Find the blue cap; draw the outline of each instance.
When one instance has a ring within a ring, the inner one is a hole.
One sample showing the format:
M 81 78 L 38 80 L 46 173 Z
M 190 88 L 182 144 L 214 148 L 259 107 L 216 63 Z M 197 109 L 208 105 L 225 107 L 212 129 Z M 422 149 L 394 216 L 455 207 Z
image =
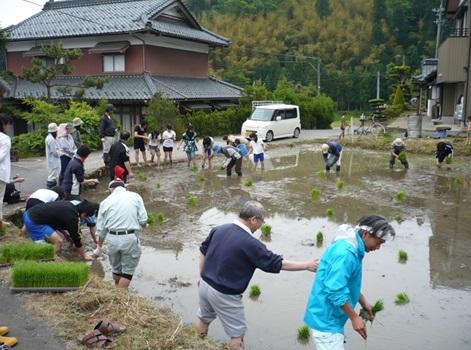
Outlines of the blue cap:
M 220 145 L 216 144 L 212 147 L 212 151 L 215 153 L 219 153 L 221 151 L 222 147 Z

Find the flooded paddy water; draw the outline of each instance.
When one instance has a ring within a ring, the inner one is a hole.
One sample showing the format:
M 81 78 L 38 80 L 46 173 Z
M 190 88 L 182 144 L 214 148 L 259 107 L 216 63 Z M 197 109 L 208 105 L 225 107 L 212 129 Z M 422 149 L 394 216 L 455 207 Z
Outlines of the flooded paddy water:
M 137 181 L 130 187 L 143 196 L 148 212 L 165 214 L 166 220 L 149 228 L 140 237 L 144 252 L 131 287 L 134 292 L 172 307 L 186 323 L 194 323 L 197 306 L 197 291 L 199 246 L 213 226 L 230 222 L 235 219 L 242 203 L 249 199 L 259 200 L 267 209 L 266 222 L 272 226 L 271 240 L 265 243 L 270 249 L 291 260 L 305 260 L 320 257 L 341 223 L 354 223 L 362 214 L 380 214 L 392 219 L 400 214 L 402 222 L 392 222 L 398 237 L 384 245 L 380 250 L 366 255 L 364 260 L 363 291 L 371 303 L 382 298 L 386 307 L 368 327 L 369 337 L 366 343 L 346 323 L 347 349 L 377 349 L 388 350 L 405 349 L 452 350 L 471 349 L 471 169 L 468 159 L 456 159 L 449 169 L 436 169 L 432 156 L 410 156 L 411 169 L 404 171 L 399 163 L 392 172 L 388 167 L 389 155 L 385 152 L 347 150 L 344 154 L 340 176 L 331 173 L 325 177 L 319 175 L 323 165 L 319 149 L 298 146 L 270 150 L 265 173 L 252 173 L 246 160 L 243 177 L 225 178 L 225 172 L 216 168 L 195 173 L 182 164 L 160 171 L 149 168 L 141 171 L 147 176 L 146 181 Z M 282 272 L 278 275 L 256 271 L 251 283 L 260 285 L 262 294 L 255 301 L 244 295 L 248 328 L 245 348 L 258 350 L 277 349 L 314 349 L 312 341 L 305 346 L 297 341 L 297 328 L 302 326 L 305 306 L 315 275 L 308 272 Z M 210 337 L 222 342 L 227 339 L 218 320 L 210 328 Z M 394 304 L 395 295 L 405 291 L 411 299 L 409 304 L 400 307 Z M 105 197 L 105 187 L 86 194 L 97 200 Z M 398 252 L 401 248 L 408 253 L 408 263 L 398 264 Z M 324 232 L 324 245 L 316 248 L 315 237 L 318 231 Z M 320 200 L 312 200 L 309 193 L 314 186 L 321 190 Z M 186 196 L 191 193 L 198 199 L 196 206 L 188 206 Z M 393 198 L 398 191 L 405 191 L 406 198 L 400 203 Z M 111 279 L 107 259 L 102 259 L 106 278 Z M 345 182 L 344 188 L 338 191 L 336 184 L 338 177 Z M 246 178 L 253 179 L 253 187 L 244 186 Z M 334 209 L 330 219 L 326 215 L 326 208 Z

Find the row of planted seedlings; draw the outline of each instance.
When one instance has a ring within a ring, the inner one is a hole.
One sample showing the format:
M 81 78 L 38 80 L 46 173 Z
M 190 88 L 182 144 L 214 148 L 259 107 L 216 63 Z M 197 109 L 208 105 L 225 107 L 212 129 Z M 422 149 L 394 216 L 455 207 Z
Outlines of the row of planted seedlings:
M 30 291 L 33 292 L 57 292 L 74 290 L 80 288 L 88 281 L 89 275 L 89 268 L 87 264 L 83 262 L 57 262 L 53 260 L 55 255 L 53 246 L 49 244 L 25 243 L 13 243 L 5 244 L 0 250 L 0 264 L 12 266 L 11 275 L 11 291 L 16 292 Z

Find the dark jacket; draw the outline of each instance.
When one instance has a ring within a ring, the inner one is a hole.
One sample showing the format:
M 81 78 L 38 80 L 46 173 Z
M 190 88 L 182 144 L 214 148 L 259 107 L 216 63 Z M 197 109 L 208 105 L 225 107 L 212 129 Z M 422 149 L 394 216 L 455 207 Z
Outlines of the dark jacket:
M 100 138 L 106 137 L 106 136 L 110 137 L 114 137 L 115 135 L 116 128 L 113 119 L 104 114 L 101 118 L 100 120 L 99 127 L 99 134 Z

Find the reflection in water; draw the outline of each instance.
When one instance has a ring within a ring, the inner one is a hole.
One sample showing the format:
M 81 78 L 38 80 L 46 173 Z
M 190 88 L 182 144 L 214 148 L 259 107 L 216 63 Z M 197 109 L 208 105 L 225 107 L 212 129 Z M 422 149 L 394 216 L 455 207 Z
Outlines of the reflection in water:
M 199 244 L 215 225 L 230 222 L 235 218 L 242 203 L 249 199 L 260 200 L 268 210 L 266 220 L 273 228 L 268 247 L 290 259 L 300 260 L 320 256 L 340 223 L 355 223 L 360 216 L 375 212 L 391 218 L 399 214 L 405 221 L 393 224 L 398 234 L 395 240 L 384 245 L 379 252 L 368 254 L 364 263 L 364 291 L 371 301 L 384 298 L 386 308 L 369 332 L 368 347 L 372 349 L 440 349 L 455 350 L 469 348 L 471 318 L 463 303 L 470 298 L 471 276 L 469 253 L 471 249 L 467 213 L 471 213 L 469 167 L 458 167 L 451 171 L 435 169 L 431 158 L 410 156 L 411 170 L 391 171 L 388 167 L 388 153 L 345 151 L 341 173 L 320 177 L 319 172 L 323 167 L 321 154 L 306 147 L 302 149 L 283 149 L 270 151 L 265 173 L 251 174 L 249 162 L 245 162 L 244 177 L 227 179 L 220 170 L 204 171 L 205 181 L 199 181 L 196 174 L 181 166 L 154 174 L 148 171 L 149 181 L 135 185 L 134 189 L 144 197 L 148 211 L 163 212 L 168 220 L 147 230 L 140 238 L 145 246 L 133 287 L 138 293 L 173 306 L 186 322 L 193 322 L 197 305 L 197 291 Z M 256 272 L 252 283 L 260 284 L 263 292 L 258 302 L 245 300 L 249 329 L 246 340 L 248 349 L 306 349 L 296 342 L 296 330 L 301 324 L 306 300 L 314 277 L 308 273 L 282 273 L 278 276 Z M 365 346 L 347 323 L 346 327 L 348 348 L 359 349 Z M 398 307 L 393 304 L 394 296 L 404 290 L 411 298 L 410 306 Z M 318 231 L 325 232 L 324 248 L 317 248 L 304 242 L 313 242 Z M 189 192 L 198 197 L 198 208 L 188 208 L 184 199 Z M 405 265 L 396 263 L 399 248 L 408 251 L 409 261 Z M 217 323 L 209 335 L 223 342 L 226 337 Z M 321 198 L 313 202 L 309 192 L 314 186 L 322 190 Z M 405 202 L 396 202 L 393 197 L 399 190 L 406 193 Z M 443 322 L 455 325 L 447 330 L 447 337 L 442 337 Z M 338 177 L 346 183 L 342 191 L 335 188 Z M 453 176 L 460 176 L 463 180 L 460 186 L 454 186 Z M 333 208 L 334 214 L 329 220 L 325 215 L 326 208 Z M 254 186 L 248 187 L 243 184 L 248 177 L 253 178 Z M 160 190 L 155 187 L 156 181 L 161 184 Z

